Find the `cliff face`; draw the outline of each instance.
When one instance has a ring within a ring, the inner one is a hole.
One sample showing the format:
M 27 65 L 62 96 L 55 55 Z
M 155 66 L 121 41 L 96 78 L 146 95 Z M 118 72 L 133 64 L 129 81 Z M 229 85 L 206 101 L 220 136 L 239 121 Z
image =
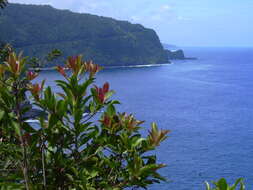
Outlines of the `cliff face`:
M 169 60 L 174 60 L 178 59 L 181 60 L 186 59 L 184 54 L 183 50 L 175 50 L 177 51 L 166 50 L 168 57 Z
M 164 63 L 168 62 L 168 57 L 162 46 L 158 37 L 154 30 L 145 28 L 138 24 L 134 24 L 124 21 L 118 21 L 114 19 L 87 14 L 74 13 L 67 10 L 59 10 L 55 9 L 50 6 L 25 5 L 17 4 L 9 4 L 5 9 L 0 11 L 0 41 L 10 42 L 16 48 L 24 50 L 25 55 L 41 57 L 51 50 L 56 48 L 61 50 L 65 56 L 80 54 L 84 55 L 86 59 L 93 59 L 97 64 L 108 65 L 123 65 L 146 64 L 151 64 Z
M 178 50 L 167 50 L 169 49 L 165 50 L 167 54 L 168 59 L 171 60 L 197 60 L 197 58 L 195 57 L 185 57 L 184 51 L 180 49 Z

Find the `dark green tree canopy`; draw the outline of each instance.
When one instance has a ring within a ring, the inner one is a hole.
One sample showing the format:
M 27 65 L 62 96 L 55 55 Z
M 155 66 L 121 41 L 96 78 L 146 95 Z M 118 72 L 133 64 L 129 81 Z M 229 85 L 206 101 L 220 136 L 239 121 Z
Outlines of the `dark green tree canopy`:
M 61 50 L 64 56 L 83 54 L 88 60 L 92 60 L 96 63 L 102 65 L 120 65 L 149 64 L 164 63 L 168 62 L 166 54 L 155 31 L 144 27 L 138 24 L 132 24 L 126 21 L 119 21 L 114 19 L 88 14 L 82 14 L 76 13 L 66 10 L 58 10 L 46 5 L 41 6 L 33 5 L 9 4 L 2 12 L 0 24 L 0 39 L 11 43 L 14 47 L 24 51 L 24 54 L 29 56 L 42 57 L 48 53 L 48 50 L 57 49 Z

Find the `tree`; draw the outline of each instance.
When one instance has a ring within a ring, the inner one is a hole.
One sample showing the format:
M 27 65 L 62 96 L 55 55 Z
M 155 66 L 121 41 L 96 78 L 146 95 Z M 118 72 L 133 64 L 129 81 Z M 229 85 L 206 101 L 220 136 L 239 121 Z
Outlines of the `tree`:
M 13 49 L 11 45 L 3 42 L 0 42 L 0 64 L 4 64 L 3 63 L 7 58 L 10 53 L 13 52 Z
M 31 82 L 37 77 L 38 73 L 27 71 L 26 64 L 28 60 L 11 52 L 4 65 L 0 65 L 0 154 L 1 160 L 0 187 L 24 189 L 87 189 L 91 190 L 136 188 L 140 187 L 145 188 L 152 184 L 165 180 L 157 171 L 166 165 L 157 163 L 156 156 L 151 153 L 166 138 L 167 130 L 159 130 L 154 122 L 148 136 L 144 137 L 139 133 L 143 121 L 136 120 L 132 114 L 118 113 L 115 106 L 120 102 L 110 99 L 114 92 L 110 88 L 109 83 L 105 83 L 102 87 L 94 86 L 95 75 L 102 68 L 91 62 L 82 61 L 82 56 L 70 57 L 66 62 L 65 67 L 57 67 L 57 71 L 63 76 L 65 80 L 56 80 L 57 84 L 62 90 L 56 94 L 50 87 L 44 88 L 44 81 L 40 84 Z M 31 93 L 34 104 L 44 111 L 45 115 L 38 117 L 39 126 L 35 127 L 26 121 L 30 117 L 25 114 L 32 108 L 23 104 L 27 92 Z

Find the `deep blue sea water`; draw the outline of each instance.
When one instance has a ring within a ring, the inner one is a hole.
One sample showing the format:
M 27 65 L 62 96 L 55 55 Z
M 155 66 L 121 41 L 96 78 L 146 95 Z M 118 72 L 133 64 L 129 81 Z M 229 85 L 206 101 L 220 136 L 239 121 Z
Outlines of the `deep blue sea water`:
M 114 97 L 122 102 L 120 110 L 135 114 L 138 119 L 146 121 L 143 131 L 144 134 L 148 132 L 149 124 L 153 121 L 157 122 L 160 128 L 172 130 L 169 138 L 161 145 L 156 153 L 160 162 L 165 163 L 169 166 L 161 170 L 161 173 L 170 180 L 170 182 L 152 186 L 150 189 L 155 190 L 205 190 L 204 181 L 211 181 L 223 177 L 227 178 L 231 182 L 240 177 L 245 178 L 247 189 L 253 189 L 253 48 L 185 48 L 186 55 L 193 57 L 198 57 L 198 60 L 190 61 L 177 61 L 170 65 L 155 67 L 106 69 L 98 74 L 98 83 L 101 84 L 105 81 L 110 82 L 111 86 L 117 93 Z M 53 85 L 52 81 L 60 77 L 54 72 L 41 72 L 41 78 L 47 78 L 47 84 Z

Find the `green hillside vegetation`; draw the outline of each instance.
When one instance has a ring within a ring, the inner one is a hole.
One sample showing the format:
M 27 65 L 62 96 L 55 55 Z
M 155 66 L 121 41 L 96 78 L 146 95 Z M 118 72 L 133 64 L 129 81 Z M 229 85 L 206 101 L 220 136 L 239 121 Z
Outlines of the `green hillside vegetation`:
M 41 57 L 47 54 L 51 49 L 60 49 L 65 57 L 72 55 L 83 54 L 86 59 L 91 59 L 101 65 L 122 65 L 145 64 L 151 64 L 164 63 L 168 62 L 167 56 L 160 42 L 159 38 L 154 30 L 145 28 L 141 25 L 137 24 L 132 24 L 126 21 L 118 21 L 114 19 L 88 14 L 82 14 L 76 13 L 66 10 L 58 10 L 48 5 L 44 6 L 15 4 L 9 4 L 5 9 L 1 10 L 0 25 L 0 41 L 11 43 L 17 50 L 23 50 L 25 55 L 32 56 Z

